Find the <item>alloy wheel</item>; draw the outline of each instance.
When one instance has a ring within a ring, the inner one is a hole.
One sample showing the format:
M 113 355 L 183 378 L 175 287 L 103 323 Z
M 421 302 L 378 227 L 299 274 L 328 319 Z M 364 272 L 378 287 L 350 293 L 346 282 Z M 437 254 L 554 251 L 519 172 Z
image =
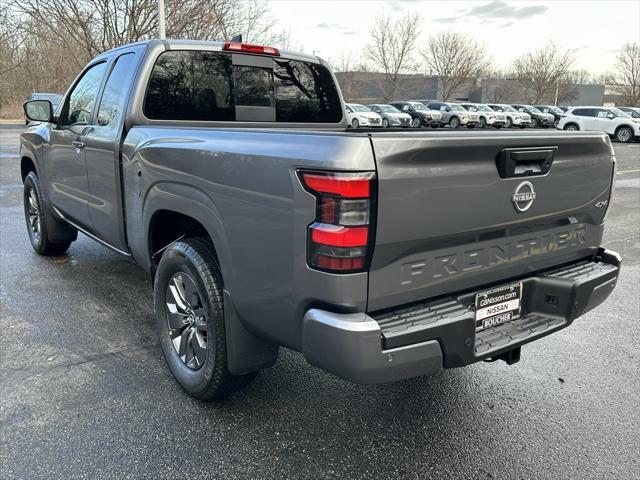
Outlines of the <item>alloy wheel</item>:
M 631 133 L 629 129 L 625 128 L 621 128 L 617 133 L 616 135 L 616 139 L 620 142 L 625 143 L 629 141 L 631 137 Z
M 185 272 L 176 272 L 169 281 L 166 293 L 167 316 L 169 335 L 176 352 L 181 361 L 190 369 L 197 370 L 204 364 L 207 353 L 207 319 L 201 293 L 193 280 Z
M 36 193 L 33 187 L 29 189 L 27 197 L 28 205 L 28 221 L 31 232 L 35 239 L 39 241 L 41 230 L 41 226 L 40 209 Z

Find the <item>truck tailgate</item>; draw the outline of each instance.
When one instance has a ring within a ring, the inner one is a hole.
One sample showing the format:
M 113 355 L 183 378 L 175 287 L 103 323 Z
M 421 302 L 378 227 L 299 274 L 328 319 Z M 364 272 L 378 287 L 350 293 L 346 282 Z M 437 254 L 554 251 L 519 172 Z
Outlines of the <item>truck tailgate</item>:
M 377 166 L 378 196 L 376 238 L 369 278 L 368 311 L 375 311 L 480 286 L 504 282 L 534 271 L 593 255 L 600 245 L 615 161 L 608 138 L 605 134 L 550 132 L 449 132 L 393 133 L 370 133 Z M 547 173 L 545 163 L 550 163 Z

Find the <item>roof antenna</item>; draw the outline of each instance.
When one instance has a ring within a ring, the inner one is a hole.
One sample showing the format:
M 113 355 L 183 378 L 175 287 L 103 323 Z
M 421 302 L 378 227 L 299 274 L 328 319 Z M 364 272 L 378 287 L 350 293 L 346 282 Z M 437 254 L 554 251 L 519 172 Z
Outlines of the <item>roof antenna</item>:
M 230 40 L 231 42 L 235 42 L 242 43 L 242 34 L 240 34 L 233 36 Z

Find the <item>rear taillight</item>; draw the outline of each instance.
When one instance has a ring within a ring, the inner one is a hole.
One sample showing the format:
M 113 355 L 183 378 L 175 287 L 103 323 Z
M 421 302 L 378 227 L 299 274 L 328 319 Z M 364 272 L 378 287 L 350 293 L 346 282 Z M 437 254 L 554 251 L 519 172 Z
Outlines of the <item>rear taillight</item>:
M 372 250 L 374 229 L 373 220 L 376 184 L 374 172 L 335 172 L 299 171 L 300 179 L 305 189 L 316 197 L 316 219 L 308 228 L 308 263 L 311 268 L 336 273 L 352 273 L 365 270 L 368 266 Z

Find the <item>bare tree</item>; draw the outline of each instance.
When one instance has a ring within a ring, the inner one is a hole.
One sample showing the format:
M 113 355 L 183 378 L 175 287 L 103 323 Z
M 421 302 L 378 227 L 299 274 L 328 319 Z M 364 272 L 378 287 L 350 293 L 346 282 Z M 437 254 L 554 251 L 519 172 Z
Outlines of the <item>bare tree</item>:
M 365 56 L 372 63 L 373 67 L 381 71 L 385 75 L 382 87 L 384 98 L 388 101 L 394 99 L 398 91 L 398 85 L 399 75 L 408 70 L 413 61 L 412 54 L 417 42 L 420 32 L 419 28 L 420 18 L 417 13 L 407 13 L 395 20 L 388 14 L 384 14 L 376 18 L 371 33 L 371 41 L 365 48 Z
M 640 43 L 627 43 L 622 48 L 622 50 L 617 57 L 616 68 L 616 73 L 614 77 L 614 83 L 610 86 L 614 92 L 620 95 L 625 106 L 632 106 L 636 107 L 640 106 Z
M 464 85 L 481 76 L 489 67 L 491 63 L 483 46 L 464 34 L 456 32 L 446 32 L 446 33 L 430 36 L 426 47 L 421 53 L 428 74 L 439 76 L 438 93 L 443 102 L 448 100 Z
M 19 113 L 19 106 L 32 91 L 62 92 L 82 67 L 95 55 L 111 48 L 127 43 L 156 37 L 158 32 L 157 0 L 0 0 L 0 106 L 3 115 L 9 115 L 8 110 Z M 278 44 L 284 37 L 284 31 L 278 32 L 266 0 L 166 0 L 166 29 L 168 38 L 185 38 L 207 40 L 226 40 L 238 34 L 247 42 Z
M 568 74 L 575 60 L 572 52 L 568 50 L 560 50 L 556 44 L 550 42 L 547 46 L 524 54 L 514 61 L 513 70 L 521 90 L 522 95 L 528 103 L 537 104 L 544 102 L 553 102 L 555 98 L 555 92 L 563 78 Z

